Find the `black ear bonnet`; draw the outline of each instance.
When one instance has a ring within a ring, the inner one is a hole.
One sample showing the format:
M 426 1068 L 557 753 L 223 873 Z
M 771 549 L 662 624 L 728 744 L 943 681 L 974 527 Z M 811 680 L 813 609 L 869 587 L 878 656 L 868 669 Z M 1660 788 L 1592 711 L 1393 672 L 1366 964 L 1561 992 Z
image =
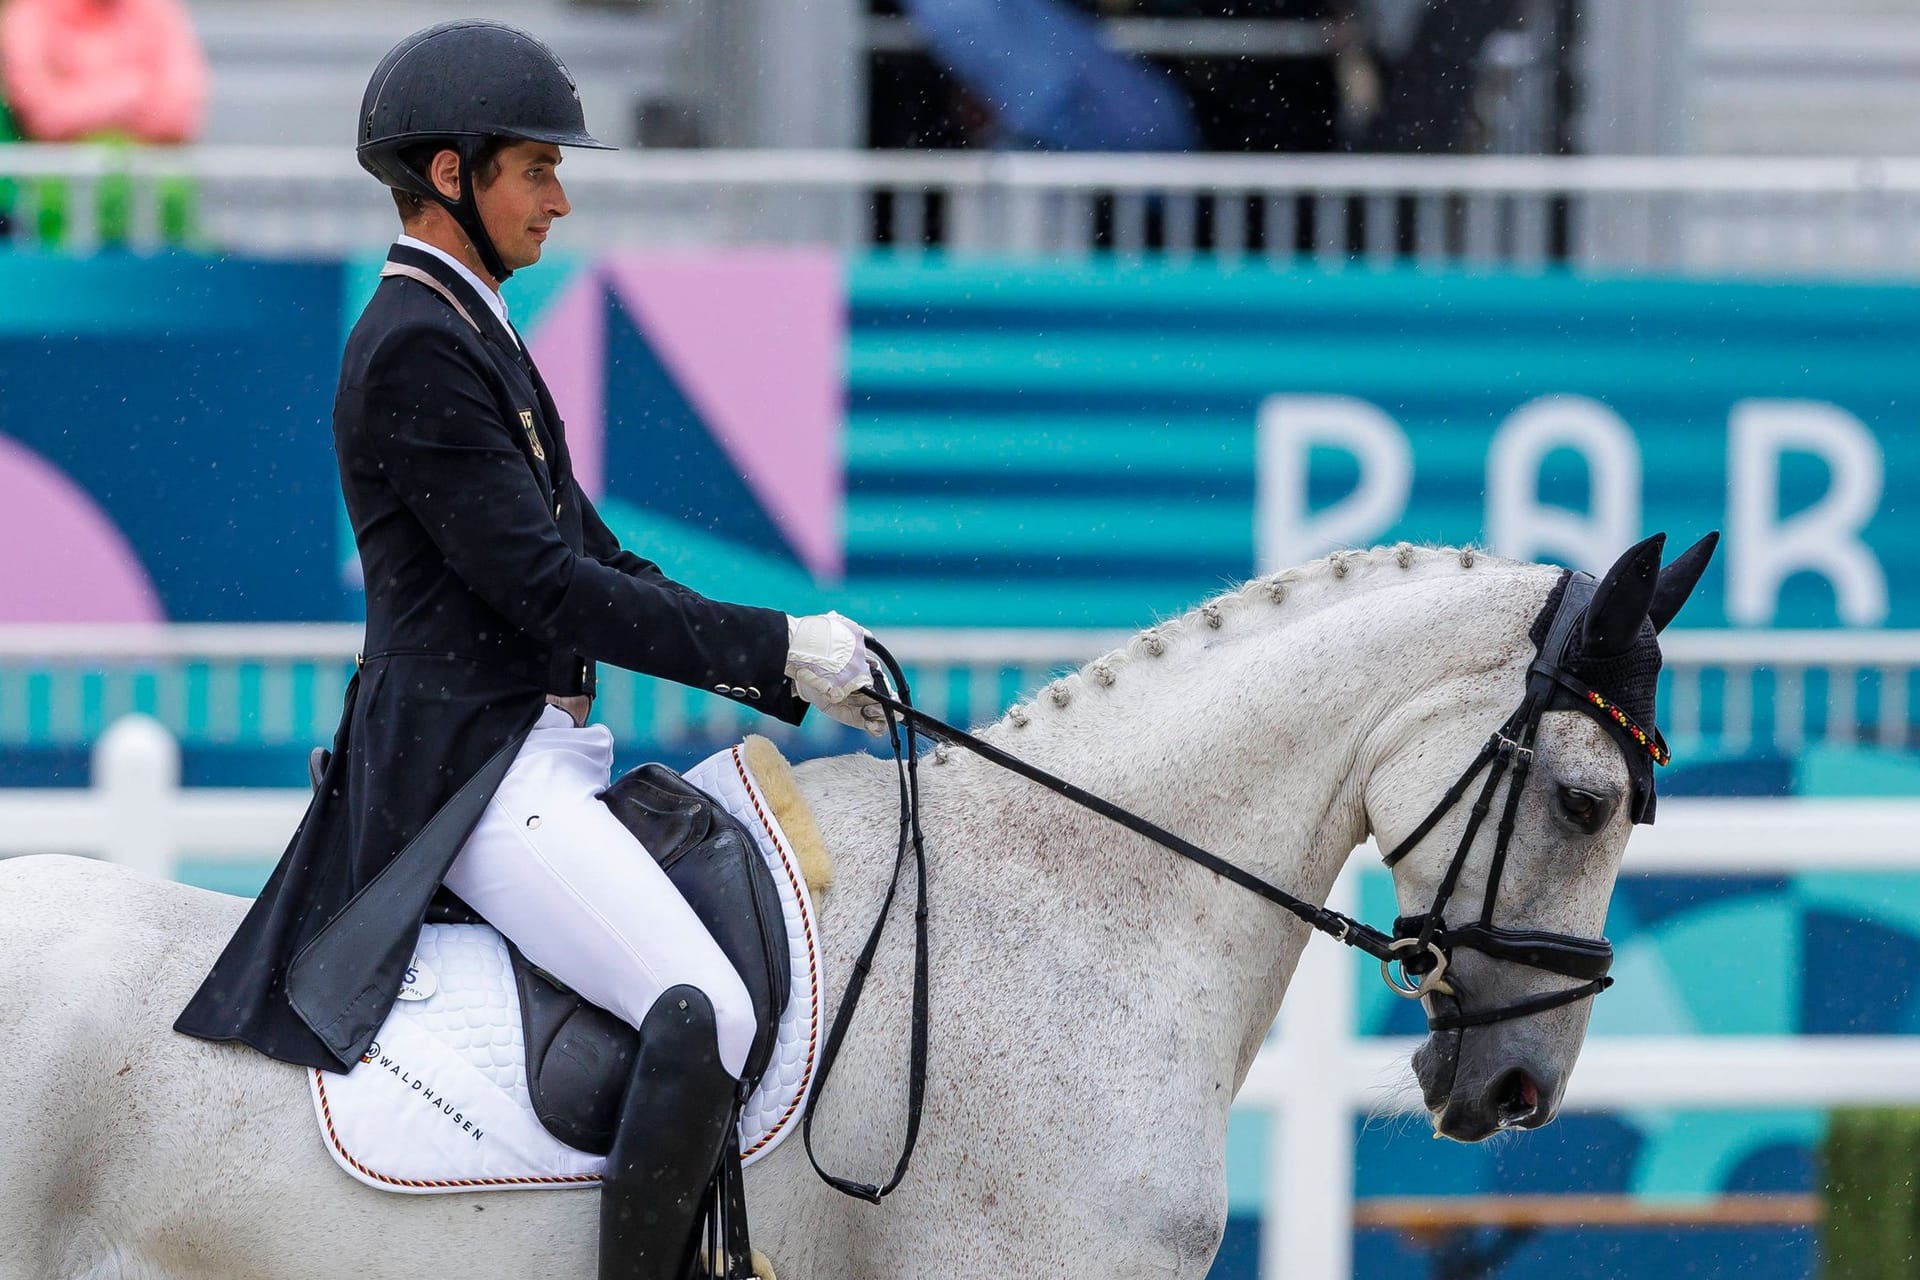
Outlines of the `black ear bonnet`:
M 1663 659 L 1654 622 L 1642 618 L 1636 636 L 1615 652 L 1593 652 L 1585 623 L 1598 581 L 1587 573 L 1563 572 L 1528 632 L 1539 651 L 1535 669 L 1549 665 L 1571 680 L 1551 680 L 1545 710 L 1577 710 L 1588 714 L 1621 745 L 1633 789 L 1631 816 L 1635 823 L 1652 823 L 1656 807 L 1655 762 L 1664 764 L 1669 753 L 1656 725 L 1656 690 Z

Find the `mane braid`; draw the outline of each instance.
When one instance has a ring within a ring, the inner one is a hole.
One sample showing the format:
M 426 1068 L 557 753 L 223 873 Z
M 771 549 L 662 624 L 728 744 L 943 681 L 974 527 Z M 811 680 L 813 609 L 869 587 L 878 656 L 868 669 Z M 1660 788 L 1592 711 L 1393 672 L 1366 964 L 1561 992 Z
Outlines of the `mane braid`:
M 1488 563 L 1515 563 L 1496 560 L 1473 546 L 1418 545 L 1404 542 L 1361 550 L 1337 550 L 1309 563 L 1253 578 L 1204 601 L 1180 615 L 1142 629 L 1120 647 L 1095 658 L 1076 671 L 1053 680 L 1027 699 L 1016 701 L 995 723 L 1022 727 L 1030 723 L 1044 701 L 1056 708 L 1067 708 L 1076 692 L 1090 682 L 1102 689 L 1114 685 L 1123 669 L 1139 661 L 1163 657 L 1170 645 L 1195 630 L 1220 631 L 1233 616 L 1249 606 L 1275 607 L 1291 600 L 1295 588 L 1329 584 L 1361 576 L 1372 578 L 1376 571 L 1390 566 L 1399 571 L 1409 571 L 1450 560 L 1463 572 Z

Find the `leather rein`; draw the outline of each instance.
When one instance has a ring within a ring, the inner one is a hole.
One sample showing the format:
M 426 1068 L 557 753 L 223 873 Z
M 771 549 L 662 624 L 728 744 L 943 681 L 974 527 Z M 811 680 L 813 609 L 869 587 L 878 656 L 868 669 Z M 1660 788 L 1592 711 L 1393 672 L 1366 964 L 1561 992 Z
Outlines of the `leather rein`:
M 894 871 L 878 917 L 855 963 L 827 1039 L 803 1123 L 805 1145 L 816 1172 L 838 1191 L 877 1204 L 903 1180 L 918 1133 L 925 1092 L 928 1022 L 926 855 L 919 817 L 917 761 L 920 736 L 970 751 L 1146 838 L 1289 912 L 1313 928 L 1378 960 L 1386 984 L 1404 999 L 1434 998 L 1426 1023 L 1433 1032 L 1481 1026 L 1557 1008 L 1597 994 L 1611 985 L 1612 945 L 1604 938 L 1495 926 L 1491 920 L 1542 718 L 1556 697 L 1601 722 L 1617 740 L 1636 742 L 1659 764 L 1668 758 L 1658 734 L 1646 732 L 1564 667 L 1597 585 L 1591 574 L 1573 573 L 1529 669 L 1523 700 L 1421 822 L 1382 861 L 1391 869 L 1407 856 L 1467 794 L 1484 773 L 1459 842 L 1428 910 L 1396 919 L 1392 934 L 1290 893 L 1153 822 L 914 707 L 902 667 L 881 643 L 868 636 L 867 648 L 879 658 L 872 687 L 862 691 L 883 709 L 897 769 L 901 813 Z M 829 1175 L 812 1152 L 813 1117 L 872 967 L 909 856 L 917 876 L 907 1127 L 897 1165 L 884 1187 Z M 1464 1011 L 1462 986 L 1447 975 L 1457 948 L 1576 980 L 1576 984 L 1492 1009 Z M 1443 917 L 1503 777 L 1511 777 L 1496 827 L 1492 859 L 1478 919 L 1452 928 Z

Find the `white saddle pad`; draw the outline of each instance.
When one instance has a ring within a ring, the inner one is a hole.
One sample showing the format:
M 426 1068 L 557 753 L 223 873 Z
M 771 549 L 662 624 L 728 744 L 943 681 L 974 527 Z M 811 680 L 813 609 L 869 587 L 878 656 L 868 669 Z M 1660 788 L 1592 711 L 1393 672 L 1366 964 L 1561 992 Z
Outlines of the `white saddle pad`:
M 566 1146 L 547 1132 L 533 1112 L 527 1083 L 523 1023 L 504 939 L 488 925 L 425 925 L 401 996 L 360 1064 L 345 1075 L 311 1071 L 311 1090 L 323 1141 L 335 1161 L 352 1177 L 377 1189 L 416 1194 L 597 1185 L 605 1159 Z M 814 909 L 797 857 L 749 769 L 743 746 L 712 755 L 684 776 L 717 799 L 754 835 L 779 890 L 789 943 L 792 982 L 769 1067 L 739 1121 L 743 1165 L 766 1155 L 796 1127 L 810 1091 L 821 1037 L 822 989 Z

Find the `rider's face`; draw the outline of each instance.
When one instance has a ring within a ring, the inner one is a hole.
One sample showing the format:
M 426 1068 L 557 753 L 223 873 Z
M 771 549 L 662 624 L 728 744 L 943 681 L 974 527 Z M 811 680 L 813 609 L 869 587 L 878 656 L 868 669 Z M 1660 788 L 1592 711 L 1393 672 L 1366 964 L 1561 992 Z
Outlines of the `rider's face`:
M 538 261 L 553 220 L 568 215 L 571 207 L 556 172 L 562 158 L 560 149 L 550 143 L 515 141 L 497 154 L 498 170 L 491 182 L 477 184 L 477 205 L 484 224 L 505 267 L 515 271 Z

